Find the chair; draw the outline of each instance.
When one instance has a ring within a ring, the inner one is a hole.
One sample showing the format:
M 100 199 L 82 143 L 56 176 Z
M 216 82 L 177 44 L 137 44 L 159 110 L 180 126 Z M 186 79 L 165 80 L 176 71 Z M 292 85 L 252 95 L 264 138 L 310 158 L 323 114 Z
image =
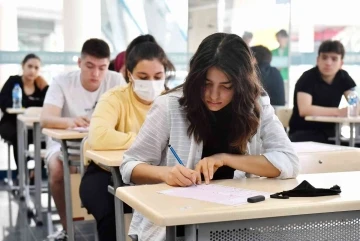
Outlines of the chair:
M 292 113 L 292 109 L 284 107 L 280 108 L 275 109 L 275 112 L 280 121 L 283 125 L 286 130 L 289 128 L 289 123 Z
M 80 150 L 80 173 L 82 178 L 84 174 L 86 167 L 90 164 L 91 160 L 87 158 L 86 157 L 86 151 L 91 149 L 88 141 L 88 137 L 84 137 L 81 143 Z M 125 214 L 124 218 L 125 224 L 124 222 L 125 230 L 129 230 L 130 225 L 132 217 L 132 214 Z M 131 238 L 127 236 L 126 239 L 126 241 L 131 241 Z M 82 203 L 81 206 L 82 207 L 83 207 Z M 97 235 L 97 231 L 96 229 L 96 233 Z M 118 197 L 113 197 L 116 198 Z

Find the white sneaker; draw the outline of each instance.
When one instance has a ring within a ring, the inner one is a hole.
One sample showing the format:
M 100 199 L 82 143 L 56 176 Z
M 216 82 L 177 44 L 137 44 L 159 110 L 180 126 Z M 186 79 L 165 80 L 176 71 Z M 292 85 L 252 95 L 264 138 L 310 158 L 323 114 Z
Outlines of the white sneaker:
M 61 241 L 67 241 L 68 237 L 68 236 L 65 230 L 60 230 L 62 231 L 57 231 L 57 232 L 48 236 L 47 237 L 48 240 Z

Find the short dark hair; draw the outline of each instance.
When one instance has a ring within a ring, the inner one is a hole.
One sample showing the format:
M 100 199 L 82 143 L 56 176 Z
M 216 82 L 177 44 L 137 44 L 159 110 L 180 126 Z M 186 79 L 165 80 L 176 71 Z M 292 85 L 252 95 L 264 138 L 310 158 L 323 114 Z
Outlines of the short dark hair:
M 329 40 L 325 40 L 327 41 L 322 42 L 318 50 L 318 56 L 320 56 L 320 53 L 331 53 L 329 52 L 335 53 L 341 55 L 342 60 L 343 59 L 345 54 L 345 50 L 343 45 L 340 41 L 334 40 L 336 41 Z
M 126 50 L 125 57 L 125 61 L 126 69 L 131 72 L 141 60 L 151 60 L 155 59 L 159 60 L 159 62 L 163 64 L 165 70 L 166 78 L 165 85 L 167 85 L 167 81 L 172 77 L 175 72 L 175 68 L 171 61 L 168 58 L 164 51 L 152 35 L 146 34 L 148 35 L 141 35 L 134 39 L 128 46 Z M 129 78 L 126 73 L 125 78 L 126 82 L 129 83 Z
M 110 59 L 110 49 L 108 44 L 103 40 L 95 38 L 91 38 L 84 42 L 83 47 L 82 45 L 81 56 L 83 57 L 87 55 L 89 55 L 93 57 L 101 59 L 106 58 Z
M 27 61 L 29 61 L 31 59 L 39 59 L 37 60 L 41 61 L 39 57 L 36 55 L 32 53 L 28 54 L 24 57 L 24 58 L 21 63 L 23 65 L 25 65 Z
M 286 30 L 282 29 L 276 33 L 276 37 L 281 37 L 288 38 L 289 36 Z
M 234 34 L 220 33 L 216 33 L 207 37 L 202 41 L 197 50 L 191 59 L 190 64 L 189 72 L 183 85 L 183 96 L 179 101 L 180 105 L 184 108 L 189 124 L 187 135 L 189 136 L 194 135 L 196 142 L 207 141 L 212 134 L 212 128 L 209 119 L 209 110 L 203 102 L 204 89 L 206 85 L 206 76 L 209 69 L 215 67 L 224 73 L 231 82 L 234 93 L 231 103 L 232 114 L 232 118 L 230 122 L 231 128 L 229 139 L 231 146 L 242 153 L 246 152 L 247 144 L 256 132 L 260 122 L 260 106 L 258 100 L 262 91 L 259 79 L 257 73 L 256 65 L 251 51 L 242 38 Z
M 261 45 L 259 45 L 251 47 L 251 49 L 253 53 L 258 64 L 258 65 L 263 64 L 270 64 L 272 59 L 272 54 L 270 50 L 266 47 Z

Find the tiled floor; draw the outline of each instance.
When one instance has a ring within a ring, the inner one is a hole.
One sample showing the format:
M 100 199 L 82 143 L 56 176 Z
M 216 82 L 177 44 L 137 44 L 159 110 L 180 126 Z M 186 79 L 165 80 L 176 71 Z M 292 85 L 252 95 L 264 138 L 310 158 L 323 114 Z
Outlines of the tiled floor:
M 41 226 L 36 226 L 34 221 L 27 217 L 27 209 L 25 206 L 24 202 L 20 201 L 18 196 L 15 195 L 7 190 L 8 188 L 4 184 L 3 180 L 0 180 L 0 241 L 40 241 L 47 240 L 51 241 L 51 239 L 47 239 L 48 234 L 47 227 L 47 220 L 45 212 L 44 215 L 44 224 Z M 94 231 L 95 233 L 95 222 L 85 222 L 79 221 L 81 222 L 75 222 L 75 241 L 91 241 L 95 240 Z M 0 140 L 0 170 L 4 175 L 7 168 L 7 145 Z M 59 222 L 54 222 L 54 229 L 58 230 L 62 229 Z M 43 207 L 46 207 L 47 197 L 45 193 L 42 198 Z M 11 155 L 12 162 L 11 167 L 15 169 L 15 164 Z M 58 215 L 53 215 L 53 220 L 59 220 Z
M 28 219 L 27 214 L 27 210 L 23 202 L 19 201 L 18 198 L 11 193 L 5 190 L 4 184 L 0 188 L 0 240 L 7 241 L 33 241 L 52 240 L 47 238 L 48 234 L 47 227 L 46 216 L 44 212 L 44 225 L 37 227 L 33 220 Z M 81 221 L 75 223 L 75 235 L 76 233 L 75 241 L 91 241 L 95 240 L 94 232 L 95 230 L 95 222 L 85 222 Z M 54 225 L 54 230 L 60 230 L 61 228 L 60 224 L 57 221 Z M 54 215 L 54 220 L 58 220 L 58 215 Z

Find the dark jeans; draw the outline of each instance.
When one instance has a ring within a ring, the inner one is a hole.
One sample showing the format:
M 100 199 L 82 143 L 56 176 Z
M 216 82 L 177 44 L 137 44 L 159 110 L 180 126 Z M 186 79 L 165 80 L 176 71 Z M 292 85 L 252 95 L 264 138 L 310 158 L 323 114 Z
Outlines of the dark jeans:
M 324 143 L 331 144 L 335 144 L 333 143 L 335 142 L 328 139 L 335 136 L 335 135 L 334 131 L 320 130 L 298 130 L 300 131 L 295 131 L 291 133 L 290 133 L 289 137 L 292 142 L 301 142 L 310 141 Z
M 86 171 L 81 181 L 80 188 L 80 197 L 83 204 L 90 214 L 92 214 L 96 220 L 97 224 L 97 228 L 100 241 L 116 241 L 115 211 L 114 204 L 114 196 L 108 192 L 108 185 L 113 185 L 111 173 L 104 170 L 92 162 L 91 162 Z M 124 213 L 132 213 L 132 208 L 124 204 Z

